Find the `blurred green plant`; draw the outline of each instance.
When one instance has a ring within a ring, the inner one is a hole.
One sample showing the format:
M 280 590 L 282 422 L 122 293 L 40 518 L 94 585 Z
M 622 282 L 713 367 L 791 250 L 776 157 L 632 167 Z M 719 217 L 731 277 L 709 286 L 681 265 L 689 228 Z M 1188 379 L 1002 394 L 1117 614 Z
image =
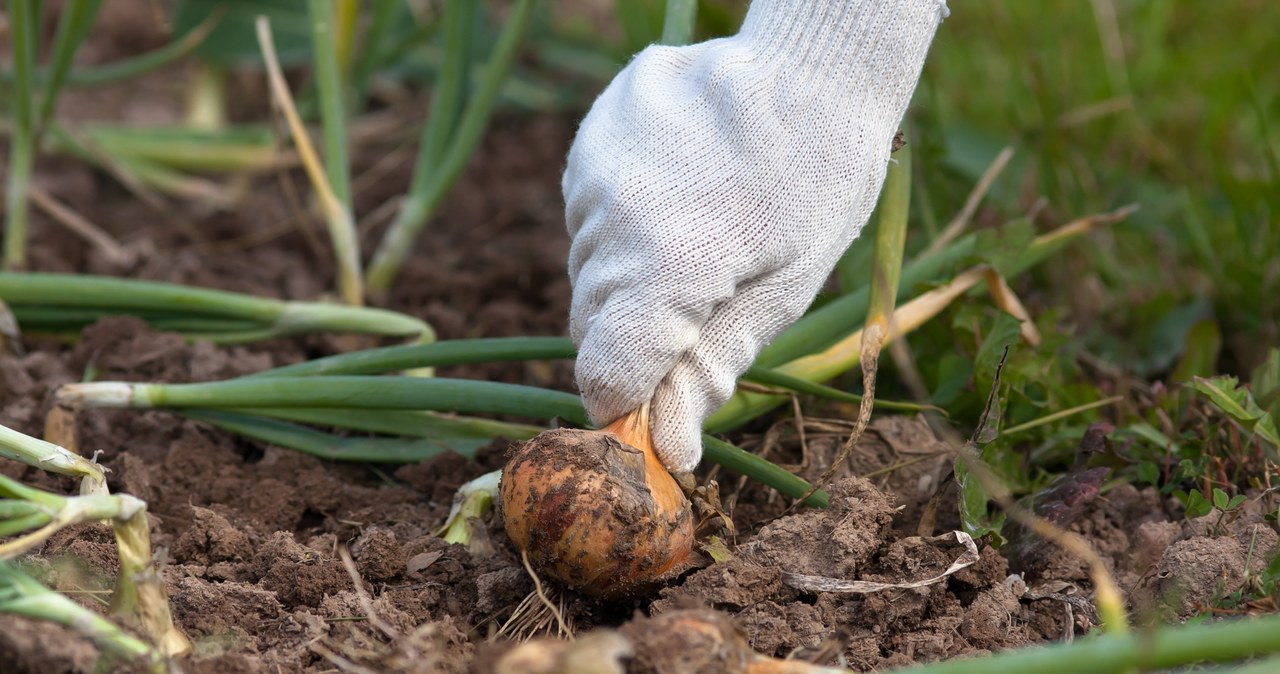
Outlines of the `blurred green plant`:
M 432 216 L 465 167 L 467 160 L 478 144 L 493 112 L 501 87 L 511 70 L 526 32 L 535 4 L 534 0 L 518 0 L 504 26 L 474 91 L 467 95 L 469 73 L 478 56 L 472 47 L 469 26 L 474 23 L 479 3 L 474 0 L 460 0 L 446 4 L 443 18 L 444 58 L 439 86 L 435 92 L 428 120 L 423 127 L 418 157 L 409 193 L 397 216 L 384 235 L 368 267 L 369 289 L 374 294 L 387 294 L 412 248 L 417 234 Z
M 6 199 L 3 270 L 20 270 L 25 268 L 29 217 L 28 188 L 42 131 L 52 116 L 59 92 L 65 80 L 75 53 L 86 37 L 102 0 L 69 0 L 60 15 L 52 47 L 52 61 L 47 76 L 41 84 L 41 97 L 35 96 L 37 64 L 43 15 L 43 3 L 33 0 L 8 2 L 8 29 L 11 39 L 13 71 L 11 110 L 14 122 L 11 134 Z

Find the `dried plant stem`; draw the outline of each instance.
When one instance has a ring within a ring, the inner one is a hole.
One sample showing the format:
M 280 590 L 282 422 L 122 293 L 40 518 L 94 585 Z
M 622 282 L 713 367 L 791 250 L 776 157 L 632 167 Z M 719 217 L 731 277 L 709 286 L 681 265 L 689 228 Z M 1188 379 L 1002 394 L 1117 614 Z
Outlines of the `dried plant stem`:
M 863 377 L 863 392 L 858 415 L 854 428 L 830 465 L 810 488 L 809 492 L 792 504 L 791 509 L 804 502 L 817 490 L 825 488 L 852 451 L 866 429 L 872 416 L 879 356 L 890 331 L 890 322 L 894 316 L 896 300 L 901 273 L 910 200 L 911 170 L 911 153 L 903 148 L 888 169 L 879 208 L 869 293 L 870 302 L 861 341 L 859 359 Z
M 1011 288 L 1004 277 L 996 270 L 992 268 L 987 270 L 985 277 L 988 292 L 997 306 L 1020 321 L 1020 334 L 1024 341 L 1034 346 L 1039 345 L 1041 340 L 1040 334 L 1024 305 Z
M 968 225 L 982 200 L 994 182 L 1007 166 L 1014 154 L 1014 148 L 1006 145 L 996 157 L 980 178 L 968 196 L 960 211 L 924 251 L 923 255 L 932 255 L 941 251 L 963 232 Z
M 269 23 L 266 17 L 259 17 L 256 24 L 259 43 L 262 51 L 273 96 L 285 118 L 299 156 L 321 204 L 334 248 L 339 274 L 340 293 L 347 304 L 358 306 L 363 305 L 364 289 L 360 266 L 359 245 L 355 235 L 355 224 L 350 210 L 344 206 L 335 193 L 294 104 L 277 58 Z
M 146 635 L 168 657 L 178 657 L 190 654 L 194 645 L 174 624 L 163 578 L 156 567 L 153 557 L 145 505 L 126 518 L 118 518 L 112 521 L 120 560 L 120 574 L 112 602 L 112 611 L 116 614 L 136 619 Z
M 32 203 L 43 211 L 50 217 L 90 244 L 105 258 L 112 263 L 121 266 L 131 266 L 136 260 L 136 256 L 113 239 L 110 235 L 83 216 L 34 185 L 30 185 L 27 191 Z

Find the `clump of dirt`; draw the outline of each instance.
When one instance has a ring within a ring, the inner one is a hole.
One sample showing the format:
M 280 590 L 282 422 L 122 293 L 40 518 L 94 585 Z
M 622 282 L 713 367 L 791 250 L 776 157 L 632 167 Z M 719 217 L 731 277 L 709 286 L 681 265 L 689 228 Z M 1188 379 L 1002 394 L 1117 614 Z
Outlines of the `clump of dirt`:
M 768 524 L 734 551 L 734 558 L 692 573 L 681 585 L 665 590 L 652 609 L 660 613 L 694 605 L 710 606 L 733 616 L 754 651 L 774 657 L 824 654 L 829 665 L 840 655 L 857 670 L 873 669 L 999 649 L 1042 640 L 1046 636 L 1022 629 L 1019 613 L 1035 609 L 1022 606 L 1006 584 L 1007 566 L 993 549 L 982 550 L 982 562 L 937 584 L 913 589 L 892 589 L 866 594 L 803 591 L 789 581 L 796 574 L 900 584 L 939 576 L 960 555 L 957 549 L 936 539 L 895 535 L 892 527 L 895 508 L 891 498 L 863 478 L 849 477 L 832 485 L 829 508 L 786 516 Z
M 1276 554 L 1278 536 L 1274 526 L 1257 513 L 1249 513 L 1237 518 L 1216 512 L 1184 523 L 1181 527 L 1167 527 L 1150 547 L 1157 548 L 1163 543 L 1163 550 L 1149 575 L 1154 577 L 1139 587 L 1135 600 L 1162 619 L 1185 618 L 1222 605 L 1245 590 L 1254 590 L 1268 563 Z
M 8 671 L 23 672 L 91 672 L 100 658 L 99 653 L 89 640 L 70 629 L 22 618 L 12 615 L 0 614 L 0 662 L 5 663 Z

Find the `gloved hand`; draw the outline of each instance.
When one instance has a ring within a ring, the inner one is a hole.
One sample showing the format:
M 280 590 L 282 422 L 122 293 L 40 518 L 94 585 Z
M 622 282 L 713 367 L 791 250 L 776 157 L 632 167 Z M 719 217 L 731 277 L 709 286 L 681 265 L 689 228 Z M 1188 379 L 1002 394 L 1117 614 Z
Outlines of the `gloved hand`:
M 738 35 L 684 47 L 651 46 L 638 54 L 597 99 L 580 127 L 569 154 L 563 184 L 571 246 L 568 269 L 573 289 L 569 332 L 579 351 L 575 374 L 590 418 L 601 426 L 650 401 L 655 446 L 669 471 L 691 471 L 701 459 L 700 426 L 732 394 L 736 380 L 775 336 L 801 316 L 872 212 L 884 179 L 893 138 L 913 92 L 937 26 L 948 13 L 944 0 L 754 0 Z

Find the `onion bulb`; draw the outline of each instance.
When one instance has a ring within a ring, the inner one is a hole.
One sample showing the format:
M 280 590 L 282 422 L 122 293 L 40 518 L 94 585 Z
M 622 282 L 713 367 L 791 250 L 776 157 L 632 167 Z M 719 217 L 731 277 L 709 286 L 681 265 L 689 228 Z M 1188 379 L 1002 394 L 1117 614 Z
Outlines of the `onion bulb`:
M 695 527 L 690 502 L 654 452 L 646 405 L 598 431 L 563 429 L 549 430 L 512 449 L 502 475 L 499 495 L 506 533 L 538 572 L 588 595 L 619 600 L 648 589 L 689 568 Z

